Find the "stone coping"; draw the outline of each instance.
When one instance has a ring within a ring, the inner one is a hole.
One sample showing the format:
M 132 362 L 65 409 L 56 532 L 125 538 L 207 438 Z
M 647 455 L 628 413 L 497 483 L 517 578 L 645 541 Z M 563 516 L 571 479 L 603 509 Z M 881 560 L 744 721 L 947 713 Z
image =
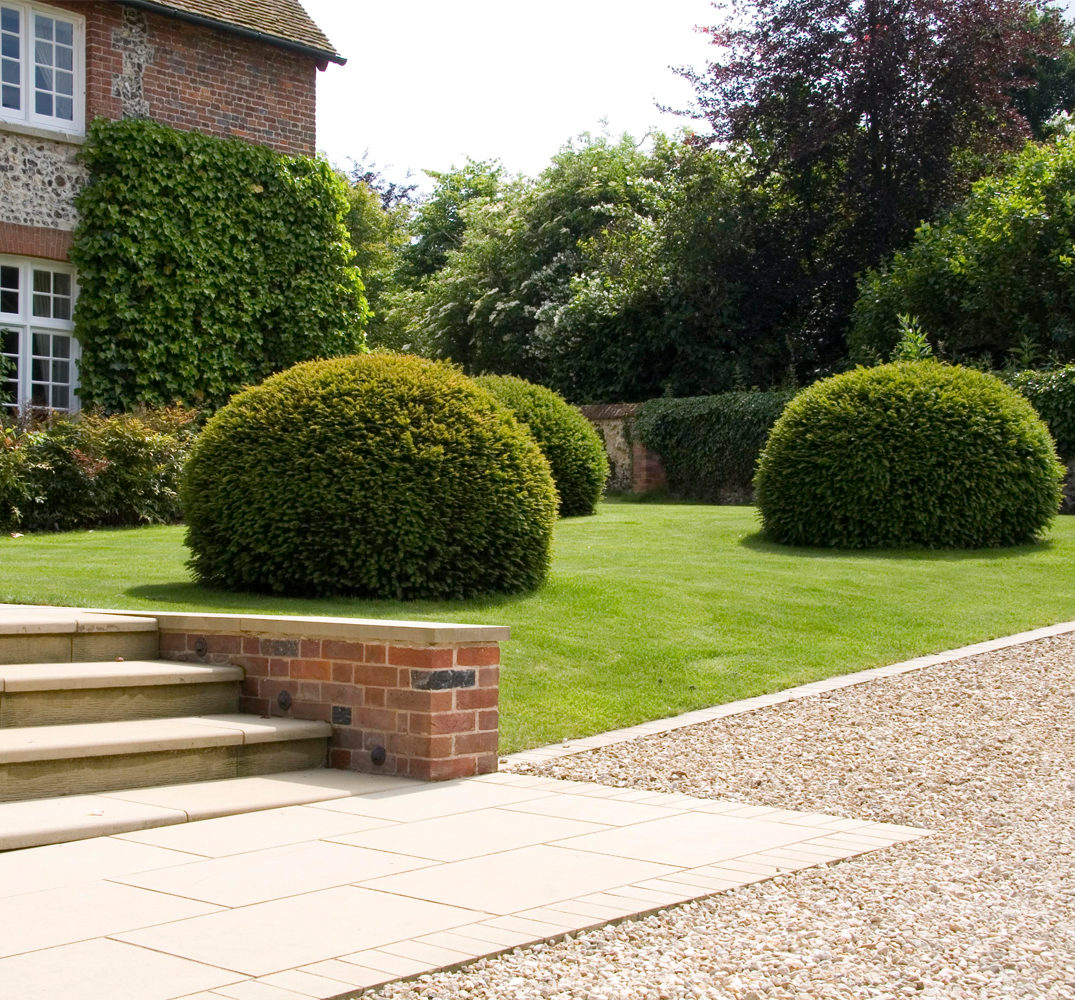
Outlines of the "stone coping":
M 108 625 L 119 625 L 121 630 L 158 628 L 162 632 L 180 632 L 204 634 L 240 634 L 287 638 L 329 639 L 342 641 L 387 642 L 426 645 L 489 644 L 507 640 L 510 636 L 510 627 L 474 624 L 305 616 L 293 616 L 65 608 L 36 606 L 2 605 L 0 609 L 0 634 L 33 632 L 48 633 L 105 630 Z

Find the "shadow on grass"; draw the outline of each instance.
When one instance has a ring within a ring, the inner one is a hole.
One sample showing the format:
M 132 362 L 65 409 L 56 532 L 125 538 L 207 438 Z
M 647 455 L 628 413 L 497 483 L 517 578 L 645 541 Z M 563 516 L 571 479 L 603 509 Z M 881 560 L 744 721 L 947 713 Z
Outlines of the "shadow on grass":
M 739 542 L 741 546 L 764 554 L 807 559 L 879 559 L 895 561 L 920 561 L 953 562 L 983 560 L 1012 559 L 1048 551 L 1056 546 L 1051 537 L 1036 543 L 1012 547 L 977 549 L 935 549 L 915 547 L 880 549 L 863 549 L 803 547 L 784 545 L 767 538 L 763 531 L 757 531 L 742 537 Z
M 307 616 L 348 616 L 368 618 L 426 618 L 432 615 L 442 618 L 459 613 L 490 610 L 513 605 L 532 598 L 533 594 L 488 595 L 467 600 L 442 601 L 422 600 L 409 601 L 375 599 L 344 595 L 328 595 L 321 597 L 297 597 L 250 591 L 230 591 L 204 587 L 192 581 L 133 586 L 125 590 L 125 594 L 164 608 L 169 605 L 187 607 L 196 606 L 204 611 L 226 613 L 249 612 L 278 613 Z

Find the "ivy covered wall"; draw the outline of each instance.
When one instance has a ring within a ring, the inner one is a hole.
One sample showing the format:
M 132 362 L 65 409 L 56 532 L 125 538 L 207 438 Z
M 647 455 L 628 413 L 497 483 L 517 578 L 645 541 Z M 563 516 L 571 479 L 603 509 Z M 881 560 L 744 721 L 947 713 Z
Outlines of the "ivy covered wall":
M 91 125 L 83 154 L 90 178 L 76 201 L 81 218 L 71 253 L 81 289 L 74 321 L 81 346 L 80 394 L 83 404 L 124 411 L 138 404 L 220 405 L 233 391 L 302 360 L 352 353 L 362 348 L 368 309 L 343 220 L 348 208 L 344 185 L 325 161 L 281 155 L 264 147 L 180 131 L 147 120 L 97 121 Z

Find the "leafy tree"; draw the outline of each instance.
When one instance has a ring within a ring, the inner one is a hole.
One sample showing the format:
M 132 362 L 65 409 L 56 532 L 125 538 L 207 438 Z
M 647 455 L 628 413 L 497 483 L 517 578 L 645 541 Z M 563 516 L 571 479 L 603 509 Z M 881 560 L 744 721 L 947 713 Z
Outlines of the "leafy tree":
M 1034 12 L 1031 17 L 1031 27 L 1047 35 L 1058 34 L 1062 42 L 1055 54 L 1030 57 L 1027 73 L 1033 81 L 1033 85 L 1017 89 L 1012 96 L 1013 105 L 1026 120 L 1035 139 L 1040 140 L 1048 136 L 1050 129 L 1050 122 L 1058 113 L 1075 111 L 1075 27 L 1062 19 L 1058 11 L 1051 10 L 1044 13 Z
M 782 215 L 789 251 L 802 262 L 799 271 L 785 275 L 796 292 L 785 298 L 805 304 L 797 322 L 812 352 L 829 364 L 837 359 L 858 271 L 879 261 L 911 237 L 917 224 L 955 201 L 1000 151 L 1018 146 L 1027 134 L 1026 120 L 1012 104 L 1012 93 L 1033 84 L 1033 60 L 1054 55 L 1060 42 L 1056 18 L 1035 16 L 1045 7 L 1027 0 L 729 0 L 722 23 L 710 29 L 716 57 L 704 71 L 684 71 L 696 88 L 699 116 L 711 125 L 709 141 L 748 148 L 759 178 L 783 184 Z
M 1075 134 L 1042 144 L 1030 143 L 1007 163 L 1003 173 L 977 181 L 968 199 L 937 223 L 920 226 L 910 246 L 864 276 L 849 338 L 853 358 L 865 361 L 888 354 L 898 338 L 900 313 L 914 315 L 944 358 L 964 360 L 975 359 L 999 368 L 1012 357 L 1048 356 L 1067 361 L 1075 360 L 1075 250 Z
M 405 280 L 415 283 L 439 271 L 445 265 L 448 253 L 461 247 L 465 230 L 464 207 L 472 201 L 495 198 L 500 190 L 504 172 L 502 166 L 494 161 L 476 161 L 468 158 L 463 167 L 452 167 L 447 172 L 426 171 L 435 182 L 433 192 L 420 202 L 411 221 L 412 242 L 401 253 L 401 273 Z
M 643 211 L 652 198 L 654 161 L 627 136 L 618 141 L 584 136 L 578 144 L 568 144 L 537 179 L 518 178 L 504 185 L 497 197 L 472 197 L 441 231 L 461 233 L 457 250 L 441 245 L 444 263 L 421 284 L 410 308 L 410 321 L 419 349 L 435 357 L 449 357 L 475 372 L 508 373 L 543 382 L 550 352 L 537 333 L 538 327 L 570 297 L 571 281 L 582 269 L 585 257 L 579 243 L 615 226 L 618 219 Z

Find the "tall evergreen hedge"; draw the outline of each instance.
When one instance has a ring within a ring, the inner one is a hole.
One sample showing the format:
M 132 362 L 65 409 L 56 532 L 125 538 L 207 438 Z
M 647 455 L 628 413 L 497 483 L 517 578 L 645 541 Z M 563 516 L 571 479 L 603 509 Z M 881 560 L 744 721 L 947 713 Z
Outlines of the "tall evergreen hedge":
M 71 256 L 78 269 L 81 291 L 74 320 L 81 347 L 80 394 L 83 403 L 121 411 L 139 404 L 220 404 L 235 390 L 304 359 L 348 354 L 362 345 L 362 330 L 368 310 L 343 221 L 348 207 L 343 183 L 325 161 L 282 155 L 264 147 L 175 130 L 152 121 L 97 121 L 91 126 L 83 153 L 91 177 L 76 202 L 81 218 Z

